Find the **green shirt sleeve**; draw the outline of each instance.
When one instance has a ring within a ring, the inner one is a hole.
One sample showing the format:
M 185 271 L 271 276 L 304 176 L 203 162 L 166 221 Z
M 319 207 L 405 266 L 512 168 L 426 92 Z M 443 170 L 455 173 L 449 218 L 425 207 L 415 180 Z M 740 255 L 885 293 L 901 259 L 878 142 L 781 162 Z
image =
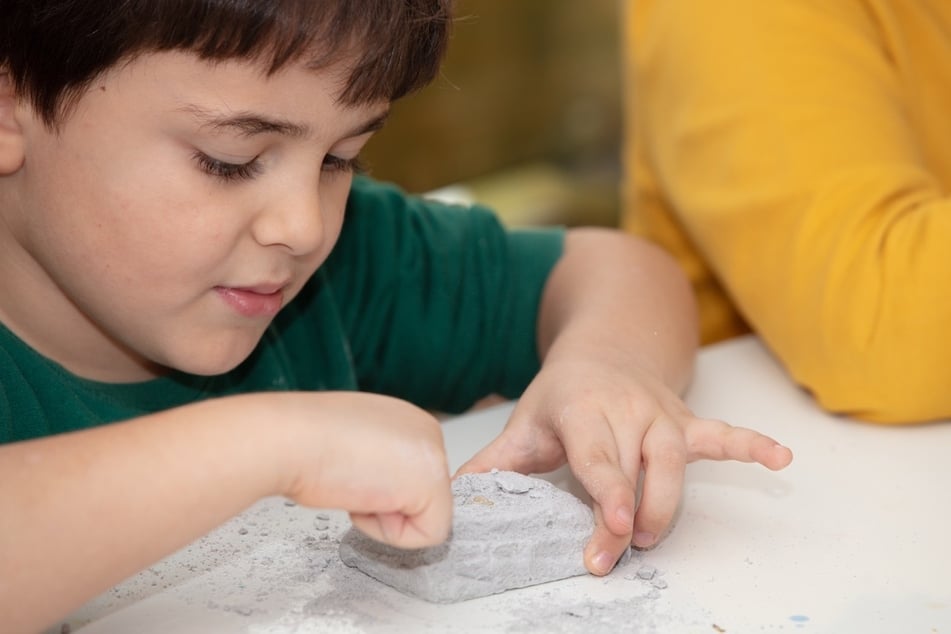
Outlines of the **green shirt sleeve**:
M 494 393 L 510 398 L 519 396 L 540 367 L 536 341 L 536 324 L 541 297 L 547 277 L 563 251 L 563 229 L 507 230 L 490 210 L 479 207 L 452 206 L 405 195 L 401 190 L 360 178 L 355 180 L 341 237 L 325 267 L 349 344 L 360 390 L 396 395 L 424 407 L 450 412 L 462 411 L 483 396 Z

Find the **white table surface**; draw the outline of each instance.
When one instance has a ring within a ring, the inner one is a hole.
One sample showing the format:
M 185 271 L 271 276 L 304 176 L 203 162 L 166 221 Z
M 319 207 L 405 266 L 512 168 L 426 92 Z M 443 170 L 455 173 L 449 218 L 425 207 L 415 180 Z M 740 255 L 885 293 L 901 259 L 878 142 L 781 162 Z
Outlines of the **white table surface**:
M 872 633 L 921 634 L 951 633 L 951 459 L 951 423 L 892 428 L 854 422 L 821 413 L 806 394 L 796 388 L 755 338 L 747 337 L 703 349 L 687 401 L 697 414 L 763 430 L 793 448 L 796 458 L 788 469 L 775 474 L 755 465 L 705 462 L 689 465 L 683 499 L 673 530 L 657 548 L 638 553 L 606 578 L 583 576 L 451 605 L 434 605 L 402 595 L 341 564 L 336 553 L 337 538 L 348 528 L 345 514 L 287 505 L 283 499 L 266 499 L 201 540 L 90 602 L 67 621 L 80 634 L 173 633 L 464 632 L 732 632 Z M 498 433 L 511 406 L 507 404 L 443 423 L 451 467 L 455 468 Z M 573 491 L 577 485 L 565 469 L 545 477 Z M 647 567 L 658 570 L 650 581 L 636 575 Z

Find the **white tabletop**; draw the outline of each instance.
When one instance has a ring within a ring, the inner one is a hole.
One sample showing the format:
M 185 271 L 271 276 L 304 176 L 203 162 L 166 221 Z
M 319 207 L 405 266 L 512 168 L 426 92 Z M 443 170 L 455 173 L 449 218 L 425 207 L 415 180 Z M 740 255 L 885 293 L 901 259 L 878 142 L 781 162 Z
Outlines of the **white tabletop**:
M 951 632 L 951 513 L 948 489 L 951 484 L 951 423 L 892 428 L 854 422 L 821 413 L 806 394 L 796 388 L 756 339 L 749 337 L 702 349 L 695 381 L 686 400 L 697 414 L 756 428 L 791 446 L 796 456 L 792 466 L 779 473 L 740 463 L 695 463 L 688 468 L 683 500 L 673 530 L 656 549 L 638 553 L 606 578 L 584 576 L 451 605 L 434 605 L 402 595 L 339 563 L 336 540 L 347 527 L 345 514 L 290 506 L 281 499 L 266 499 L 198 542 L 99 597 L 68 619 L 73 630 L 86 634 L 247 632 L 251 634 L 342 632 L 611 632 L 759 632 L 936 634 Z M 453 469 L 499 432 L 511 407 L 506 405 L 446 421 L 443 429 Z M 565 469 L 545 477 L 577 493 L 576 484 Z

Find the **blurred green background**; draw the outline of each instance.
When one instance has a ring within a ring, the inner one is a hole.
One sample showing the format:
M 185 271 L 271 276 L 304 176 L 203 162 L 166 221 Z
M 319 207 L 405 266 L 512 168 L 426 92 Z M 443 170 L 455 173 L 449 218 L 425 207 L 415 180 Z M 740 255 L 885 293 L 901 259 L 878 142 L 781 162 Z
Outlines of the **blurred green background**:
M 371 141 L 363 155 L 373 177 L 396 182 L 412 192 L 426 192 L 452 185 L 459 186 L 474 199 L 491 206 L 511 225 L 542 224 L 616 224 L 618 204 L 620 121 L 619 0 L 457 0 L 456 20 L 443 75 L 427 88 L 397 103 L 385 128 Z

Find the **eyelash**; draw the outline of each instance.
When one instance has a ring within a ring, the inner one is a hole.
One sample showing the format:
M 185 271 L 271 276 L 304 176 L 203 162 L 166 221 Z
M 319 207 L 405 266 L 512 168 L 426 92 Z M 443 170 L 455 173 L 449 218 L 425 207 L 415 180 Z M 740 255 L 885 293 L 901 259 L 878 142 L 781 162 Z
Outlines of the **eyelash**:
M 257 157 L 243 164 L 230 163 L 213 158 L 201 152 L 195 152 L 194 158 L 201 170 L 210 175 L 226 182 L 232 182 L 252 179 L 260 173 L 262 169 Z M 331 155 L 326 155 L 322 169 L 327 172 L 341 172 L 362 173 L 365 169 L 358 158 L 345 159 Z
M 331 155 L 327 155 L 324 160 L 323 169 L 329 172 L 348 172 L 360 174 L 365 171 L 364 166 L 358 157 L 351 159 L 346 159 Z

